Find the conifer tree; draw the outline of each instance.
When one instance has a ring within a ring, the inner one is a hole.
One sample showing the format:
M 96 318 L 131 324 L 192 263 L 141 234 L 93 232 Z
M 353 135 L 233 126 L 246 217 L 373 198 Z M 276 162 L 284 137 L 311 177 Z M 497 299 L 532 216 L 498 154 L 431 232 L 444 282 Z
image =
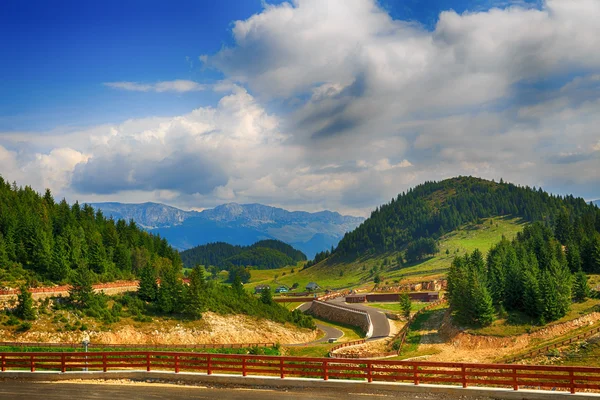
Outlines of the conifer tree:
M 590 291 L 588 283 L 587 276 L 581 269 L 575 274 L 574 281 L 574 299 L 580 302 L 585 301 L 590 295 Z
M 270 290 L 271 289 L 266 288 L 261 291 L 261 294 L 260 298 L 261 302 L 267 305 L 271 305 L 273 302 L 272 294 Z
M 200 266 L 196 266 L 189 275 L 189 285 L 186 291 L 186 314 L 195 319 L 201 318 L 202 313 L 205 309 L 205 303 L 203 294 L 206 284 L 204 272 L 204 268 Z
M 484 282 L 479 279 L 475 279 L 471 292 L 472 292 L 471 297 L 473 301 L 472 310 L 473 322 L 474 322 L 482 326 L 488 326 L 494 321 L 495 313 L 492 298 Z
M 86 308 L 90 306 L 93 300 L 94 295 L 93 286 L 93 276 L 91 271 L 86 266 L 80 266 L 75 273 L 72 279 L 72 284 L 69 290 L 69 298 L 71 303 L 81 308 Z
M 33 300 L 32 295 L 27 285 L 20 285 L 20 292 L 17 297 L 18 298 L 18 302 L 15 310 L 15 314 L 20 318 L 24 320 L 35 320 L 36 316 L 35 311 L 33 305 Z
M 410 316 L 411 308 L 412 306 L 410 298 L 407 293 L 402 293 L 399 297 L 400 306 L 402 315 L 406 318 L 408 319 Z
M 182 299 L 183 301 L 183 285 L 178 275 L 177 270 L 172 266 L 163 268 L 160 274 L 160 282 L 157 299 L 157 304 L 160 310 L 165 313 L 174 313 L 181 312 L 183 308 Z
M 157 278 L 155 270 L 152 266 L 147 265 L 141 269 L 139 283 L 137 294 L 138 293 L 139 298 L 145 301 L 152 302 L 157 299 L 158 289 Z

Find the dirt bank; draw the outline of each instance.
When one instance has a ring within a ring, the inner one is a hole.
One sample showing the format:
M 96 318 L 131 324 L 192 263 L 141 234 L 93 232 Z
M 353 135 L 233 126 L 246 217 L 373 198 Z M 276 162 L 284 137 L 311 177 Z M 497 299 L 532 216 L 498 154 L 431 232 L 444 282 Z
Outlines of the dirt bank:
M 573 330 L 582 327 L 591 325 L 600 319 L 600 312 L 594 312 L 571 321 L 559 324 L 555 324 L 530 334 L 525 334 L 509 337 L 478 336 L 459 331 L 452 323 L 447 312 L 439 322 L 439 330 L 436 334 L 431 324 L 437 321 L 426 324 L 426 332 L 423 333 L 419 351 L 434 350 L 438 353 L 429 357 L 428 360 L 435 361 L 480 362 L 490 362 L 502 357 L 524 350 L 525 348 L 538 342 L 549 340 L 564 335 Z
M 270 342 L 284 344 L 309 342 L 316 338 L 318 332 L 305 329 L 299 329 L 290 324 L 281 324 L 268 320 L 254 318 L 243 315 L 222 316 L 211 312 L 203 313 L 202 320 L 195 322 L 184 322 L 173 320 L 163 320 L 151 323 L 118 323 L 109 330 L 103 331 L 92 330 L 85 332 L 56 332 L 34 328 L 26 333 L 13 335 L 10 331 L 0 330 L 0 338 L 5 341 L 69 343 L 79 343 L 85 334 L 89 335 L 91 341 L 95 343 L 112 344 L 197 344 L 210 343 L 214 344 L 231 343 L 247 343 Z

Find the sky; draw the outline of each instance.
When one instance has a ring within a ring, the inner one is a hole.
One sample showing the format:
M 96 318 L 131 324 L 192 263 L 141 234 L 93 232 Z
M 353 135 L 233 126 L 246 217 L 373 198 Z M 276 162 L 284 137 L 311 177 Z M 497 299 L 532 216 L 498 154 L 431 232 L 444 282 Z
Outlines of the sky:
M 186 209 L 203 209 L 230 202 L 267 204 L 293 210 L 333 210 L 361 216 L 405 190 L 425 181 L 469 175 L 543 188 L 555 194 L 572 194 L 591 200 L 600 196 L 600 0 L 325 0 L 261 1 L 257 0 L 52 2 L 11 0 L 0 3 L 0 174 L 6 179 L 41 191 L 50 187 L 55 197 L 75 201 L 161 202 Z

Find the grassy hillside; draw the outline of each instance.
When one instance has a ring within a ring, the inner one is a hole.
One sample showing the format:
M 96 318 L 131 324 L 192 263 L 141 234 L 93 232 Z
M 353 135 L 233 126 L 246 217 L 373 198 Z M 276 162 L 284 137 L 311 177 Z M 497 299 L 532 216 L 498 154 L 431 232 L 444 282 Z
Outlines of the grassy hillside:
M 526 225 L 519 218 L 501 217 L 484 219 L 478 223 L 468 224 L 441 237 L 439 243 L 440 252 L 427 259 L 417 263 L 399 266 L 397 260 L 399 252 L 390 252 L 375 256 L 366 256 L 356 260 L 331 264 L 324 262 L 303 270 L 297 267 L 289 267 L 278 269 L 259 271 L 251 271 L 252 277 L 249 286 L 266 283 L 270 284 L 277 283 L 290 285 L 297 282 L 301 290 L 309 282 L 314 281 L 324 288 L 333 289 L 347 287 L 372 287 L 374 276 L 370 271 L 376 266 L 384 282 L 392 283 L 396 280 L 406 281 L 411 279 L 418 280 L 443 276 L 450 265 L 455 255 L 470 252 L 477 248 L 485 252 L 500 240 L 504 236 L 510 240 Z

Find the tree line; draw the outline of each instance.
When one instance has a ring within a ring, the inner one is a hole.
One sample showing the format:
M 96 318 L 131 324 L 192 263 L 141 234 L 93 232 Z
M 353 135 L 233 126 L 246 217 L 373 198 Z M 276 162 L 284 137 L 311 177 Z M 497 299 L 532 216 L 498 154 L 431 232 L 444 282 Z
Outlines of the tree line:
M 181 253 L 182 262 L 186 268 L 190 268 L 195 265 L 216 266 L 225 269 L 230 270 L 237 266 L 238 267 L 251 266 L 258 269 L 274 269 L 296 264 L 307 259 L 305 255 L 300 251 L 285 243 L 277 240 L 263 240 L 249 246 L 232 245 L 224 242 L 211 243 L 194 247 Z
M 573 300 L 583 302 L 590 294 L 586 273 L 600 271 L 600 235 L 597 230 L 594 211 L 580 217 L 570 215 L 564 208 L 563 215 L 555 219 L 554 229 L 539 222 L 529 225 L 511 241 L 504 239 L 490 250 L 485 261 L 479 249 L 462 257 L 455 258 L 448 274 L 448 295 L 455 317 L 459 322 L 484 326 L 492 323 L 496 316 L 507 311 L 519 311 L 542 323 L 556 320 L 566 315 Z
M 16 183 L 10 184 L 0 177 L 0 279 L 6 281 L 27 280 L 31 282 L 39 281 L 67 283 L 72 281 L 77 271 L 81 269 L 89 269 L 93 280 L 110 281 L 120 279 L 127 279 L 137 276 L 145 266 L 154 265 L 156 269 L 163 264 L 169 264 L 176 268 L 182 268 L 179 253 L 170 246 L 165 239 L 148 233 L 137 227 L 134 221 L 115 220 L 106 218 L 100 210 L 95 210 L 87 204 L 82 206 L 77 202 L 70 206 L 64 199 L 57 203 L 48 189 L 41 195 L 28 186 L 19 188 Z

